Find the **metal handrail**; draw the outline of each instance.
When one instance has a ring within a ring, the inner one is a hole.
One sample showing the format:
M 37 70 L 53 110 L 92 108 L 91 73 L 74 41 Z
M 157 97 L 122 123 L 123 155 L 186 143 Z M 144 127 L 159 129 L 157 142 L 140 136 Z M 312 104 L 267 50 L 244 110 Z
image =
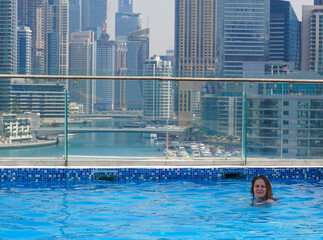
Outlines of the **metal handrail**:
M 76 79 L 83 80 L 81 79 L 106 80 L 148 80 L 171 81 L 200 81 L 205 82 L 205 81 L 228 82 L 267 82 L 274 83 L 272 82 L 279 83 L 323 83 L 323 79 L 285 79 L 263 78 L 208 78 L 186 77 L 170 77 L 148 76 L 88 76 L 80 75 L 82 76 L 76 75 L 28 75 L 6 74 L 0 74 L 0 79 L 7 78 L 12 78 L 17 79 L 21 78 L 38 79 Z

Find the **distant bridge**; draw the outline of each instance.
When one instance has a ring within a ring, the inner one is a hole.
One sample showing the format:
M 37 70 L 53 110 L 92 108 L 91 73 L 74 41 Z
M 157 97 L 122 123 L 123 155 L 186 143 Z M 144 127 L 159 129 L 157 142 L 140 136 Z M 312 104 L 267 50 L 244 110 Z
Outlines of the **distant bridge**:
M 119 128 L 97 127 L 69 127 L 68 129 L 68 133 L 74 133 L 95 132 L 130 132 L 149 133 L 153 133 L 166 134 L 167 130 L 169 135 L 183 135 L 185 131 L 185 128 L 177 127 L 168 128 L 168 131 L 166 127 L 150 128 Z M 50 128 L 44 128 L 36 129 L 37 133 L 37 136 L 53 134 L 54 135 L 59 134 L 63 134 L 66 128 L 62 127 L 52 127 Z
M 114 118 L 142 118 L 143 115 L 142 112 L 130 112 L 132 111 L 126 112 L 121 112 L 117 111 L 119 112 L 115 112 L 100 114 L 69 114 L 69 118 L 76 119 L 84 119 L 82 118 L 91 119 L 95 119 Z

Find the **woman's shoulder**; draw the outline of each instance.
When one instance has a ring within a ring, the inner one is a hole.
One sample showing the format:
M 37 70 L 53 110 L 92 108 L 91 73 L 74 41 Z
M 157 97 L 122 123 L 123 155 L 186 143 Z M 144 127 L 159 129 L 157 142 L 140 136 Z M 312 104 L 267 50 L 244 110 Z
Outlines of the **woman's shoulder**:
M 270 197 L 272 198 L 269 198 L 265 200 L 257 201 L 254 199 L 253 200 L 253 204 L 256 205 L 260 205 L 269 204 L 279 200 L 280 199 L 282 198 Z

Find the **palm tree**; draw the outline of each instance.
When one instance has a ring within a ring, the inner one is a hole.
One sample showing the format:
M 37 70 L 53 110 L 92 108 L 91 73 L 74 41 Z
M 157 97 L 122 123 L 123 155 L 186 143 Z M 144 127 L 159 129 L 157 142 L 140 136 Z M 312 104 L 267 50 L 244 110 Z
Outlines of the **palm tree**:
M 194 124 L 192 126 L 185 129 L 185 133 L 188 137 L 189 140 L 200 140 L 207 137 L 206 136 L 204 129 L 200 125 Z

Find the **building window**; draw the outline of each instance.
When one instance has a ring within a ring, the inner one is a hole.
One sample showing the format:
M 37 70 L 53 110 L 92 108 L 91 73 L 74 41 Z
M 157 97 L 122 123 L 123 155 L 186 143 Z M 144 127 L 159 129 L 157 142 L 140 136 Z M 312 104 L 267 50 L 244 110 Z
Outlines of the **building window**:
M 283 125 L 289 125 L 289 121 L 288 120 L 284 120 L 283 123 Z
M 283 104 L 285 106 L 289 106 L 289 102 L 288 101 L 284 101 Z
M 289 130 L 283 130 L 283 134 L 286 135 L 290 134 L 289 133 Z
M 289 111 L 283 111 L 283 115 L 288 116 L 289 115 Z
M 283 139 L 283 144 L 288 144 L 288 139 Z

